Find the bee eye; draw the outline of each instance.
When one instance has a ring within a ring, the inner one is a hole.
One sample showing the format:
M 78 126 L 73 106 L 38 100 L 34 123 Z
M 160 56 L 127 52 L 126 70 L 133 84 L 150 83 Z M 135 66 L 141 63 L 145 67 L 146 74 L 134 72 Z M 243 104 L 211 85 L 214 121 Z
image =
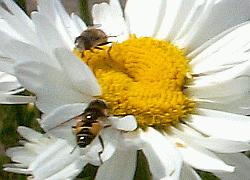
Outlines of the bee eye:
M 90 121 L 94 121 L 98 118 L 97 114 L 92 112 L 93 113 L 90 113 L 85 116 L 86 120 Z
M 86 119 L 91 120 L 93 119 L 93 116 L 92 115 L 88 115 L 87 114 Z
M 76 38 L 74 42 L 74 44 L 78 44 L 80 40 L 81 36 L 80 36 Z

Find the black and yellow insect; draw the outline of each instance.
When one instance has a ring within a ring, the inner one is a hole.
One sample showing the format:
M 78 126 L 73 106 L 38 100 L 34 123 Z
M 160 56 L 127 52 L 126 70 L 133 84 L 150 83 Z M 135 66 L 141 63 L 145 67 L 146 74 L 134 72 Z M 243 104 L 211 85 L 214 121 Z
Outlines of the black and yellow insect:
M 103 101 L 98 99 L 90 102 L 88 106 L 84 111 L 84 113 L 75 118 L 78 120 L 76 125 L 72 127 L 74 132 L 76 136 L 77 144 L 80 148 L 84 148 L 88 145 L 98 136 L 98 138 L 102 147 L 102 151 L 99 152 L 99 158 L 102 164 L 102 161 L 100 156 L 102 153 L 104 149 L 104 145 L 103 140 L 99 134 L 102 128 L 105 128 L 111 126 L 109 125 L 105 125 L 105 121 L 107 120 L 108 116 L 108 107 L 106 103 Z

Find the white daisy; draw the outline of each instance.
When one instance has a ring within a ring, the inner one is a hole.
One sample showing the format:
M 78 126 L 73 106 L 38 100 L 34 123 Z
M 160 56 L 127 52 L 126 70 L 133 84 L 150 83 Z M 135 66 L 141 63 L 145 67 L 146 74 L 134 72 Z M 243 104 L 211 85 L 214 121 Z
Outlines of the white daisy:
M 12 60 L 13 64 L 9 63 L 10 70 L 4 68 L 0 70 L 15 75 L 23 86 L 35 94 L 37 98 L 36 104 L 39 109 L 46 114 L 40 123 L 45 130 L 64 122 L 68 119 L 67 112 L 72 118 L 80 109 L 74 109 L 75 103 L 87 102 L 96 97 L 106 100 L 109 104 L 111 113 L 116 116 L 135 115 L 139 127 L 136 132 L 123 134 L 126 149 L 121 150 L 115 144 L 116 152 L 98 169 L 97 178 L 101 177 L 105 179 L 132 179 L 134 174 L 137 149 L 142 149 L 148 161 L 151 172 L 154 179 L 200 179 L 193 168 L 211 172 L 223 179 L 247 179 L 249 174 L 245 167 L 249 167 L 249 160 L 239 153 L 250 149 L 249 143 L 250 137 L 249 129 L 250 125 L 250 118 L 244 115 L 249 114 L 250 105 L 249 96 L 249 74 L 250 70 L 249 49 L 249 39 L 247 35 L 250 29 L 249 12 L 250 5 L 248 0 L 235 1 L 227 0 L 185 0 L 181 1 L 149 0 L 128 0 L 123 13 L 117 0 L 111 0 L 110 4 L 103 3 L 93 6 L 93 12 L 94 24 L 102 24 L 101 28 L 109 35 L 118 36 L 109 53 L 105 51 L 85 52 L 81 62 L 72 52 L 74 45 L 74 40 L 86 27 L 82 21 L 76 16 L 69 17 L 57 1 L 40 1 L 38 12 L 33 13 L 30 19 L 23 15 L 12 2 L 5 0 L 6 4 L 12 12 L 0 11 L 4 21 L 12 31 L 4 32 L 3 44 L 0 49 L 4 56 Z M 64 118 L 56 120 L 52 116 L 56 117 L 65 110 Z M 74 51 L 76 55 L 80 52 Z M 115 118 L 111 116 L 110 121 Z M 93 72 L 89 70 L 88 65 Z

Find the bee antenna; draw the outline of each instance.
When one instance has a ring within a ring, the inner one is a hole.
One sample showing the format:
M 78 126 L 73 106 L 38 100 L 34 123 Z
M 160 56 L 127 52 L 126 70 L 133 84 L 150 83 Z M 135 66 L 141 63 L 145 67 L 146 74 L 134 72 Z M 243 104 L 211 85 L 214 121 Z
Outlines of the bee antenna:
M 125 33 L 123 32 L 121 32 L 121 33 L 117 35 L 111 35 L 106 37 L 117 37 Z
M 117 34 L 116 36 L 112 35 L 114 36 L 108 36 L 109 38 L 112 37 L 117 37 Z

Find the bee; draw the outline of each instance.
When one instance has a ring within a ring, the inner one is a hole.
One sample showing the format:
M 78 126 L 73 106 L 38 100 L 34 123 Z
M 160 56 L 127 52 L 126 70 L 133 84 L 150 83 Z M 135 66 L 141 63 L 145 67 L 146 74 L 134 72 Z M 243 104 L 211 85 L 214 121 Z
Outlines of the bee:
M 53 130 L 59 127 L 61 127 L 70 123 L 71 125 L 72 121 L 73 121 L 75 125 L 71 126 L 72 130 L 76 137 L 76 146 L 72 149 L 71 153 L 73 153 L 75 149 L 79 146 L 80 148 L 84 148 L 88 146 L 96 137 L 99 139 L 102 150 L 98 153 L 101 164 L 103 163 L 101 156 L 104 150 L 104 143 L 102 138 L 100 134 L 99 134 L 102 129 L 105 128 L 111 127 L 111 125 L 108 121 L 108 117 L 110 116 L 108 110 L 109 110 L 108 106 L 105 101 L 104 101 L 100 99 L 96 99 L 91 101 L 90 101 L 88 105 L 84 111 L 79 115 L 71 119 L 67 120 L 60 124 L 48 130 L 48 132 Z
M 111 126 L 105 123 L 109 115 L 108 112 L 108 107 L 106 103 L 102 100 L 98 99 L 95 100 L 91 101 L 88 106 L 84 111 L 83 114 L 79 115 L 76 119 L 77 119 L 77 123 L 76 125 L 72 127 L 73 131 L 76 136 L 77 144 L 80 148 L 84 148 L 88 145 L 98 136 L 98 138 L 102 147 L 102 151 L 98 153 L 101 164 L 103 163 L 101 157 L 100 157 L 104 150 L 104 144 L 103 140 L 100 135 L 98 135 L 100 131 L 104 128 L 110 127 Z M 72 152 L 73 152 L 75 148 L 74 148 Z
M 97 29 L 97 26 L 92 26 L 94 27 L 89 27 L 88 29 L 83 31 L 80 35 L 81 36 L 76 37 L 75 42 L 75 48 L 79 50 L 80 51 L 85 52 L 83 51 L 88 50 L 93 51 L 93 49 L 97 49 L 102 50 L 104 49 L 99 46 L 103 46 L 112 43 L 108 41 L 109 36 L 110 37 L 116 37 L 114 36 L 110 36 L 106 35 L 104 31 L 100 29 Z

